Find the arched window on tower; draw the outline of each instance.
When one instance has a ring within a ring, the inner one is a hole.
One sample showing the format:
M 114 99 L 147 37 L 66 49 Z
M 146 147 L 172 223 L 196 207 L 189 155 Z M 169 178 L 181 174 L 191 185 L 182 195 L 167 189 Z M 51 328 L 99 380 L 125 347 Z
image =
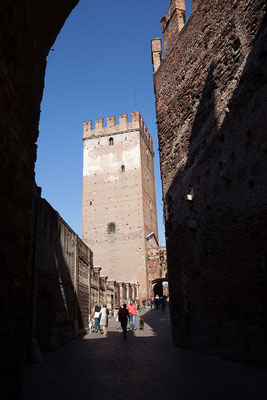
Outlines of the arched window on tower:
M 109 138 L 109 143 L 110 147 L 112 145 L 114 145 L 114 140 L 111 136 L 111 138 Z
M 108 234 L 115 234 L 115 230 L 116 228 L 115 223 L 109 223 L 108 226 Z
M 125 166 L 123 165 L 121 165 L 121 172 L 125 172 Z

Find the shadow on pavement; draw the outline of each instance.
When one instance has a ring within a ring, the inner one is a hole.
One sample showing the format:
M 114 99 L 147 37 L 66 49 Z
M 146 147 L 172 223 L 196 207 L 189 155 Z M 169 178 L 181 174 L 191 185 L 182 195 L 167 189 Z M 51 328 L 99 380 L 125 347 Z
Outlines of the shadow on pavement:
M 145 321 L 145 330 L 128 331 L 128 338 L 124 340 L 119 324 L 114 319 L 110 321 L 108 337 L 104 337 L 97 333 L 89 334 L 72 341 L 54 352 L 45 354 L 45 364 L 31 364 L 26 366 L 22 386 L 22 400 L 53 400 L 113 399 L 117 400 L 146 399 L 152 399 L 221 400 L 267 400 L 267 372 L 235 363 L 228 362 L 201 354 L 175 348 L 172 344 L 170 330 L 169 313 L 155 310 L 151 310 L 143 314 Z

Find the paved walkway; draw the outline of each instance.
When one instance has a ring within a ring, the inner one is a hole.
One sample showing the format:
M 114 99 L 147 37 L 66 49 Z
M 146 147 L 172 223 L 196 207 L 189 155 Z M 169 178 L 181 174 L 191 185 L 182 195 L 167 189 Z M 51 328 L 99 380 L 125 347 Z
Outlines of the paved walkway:
M 171 344 L 169 315 L 160 311 L 153 310 L 145 313 L 145 330 L 130 332 L 124 341 L 118 322 L 111 320 L 108 337 L 104 337 L 99 334 L 93 333 L 72 341 L 46 356 L 44 364 L 31 364 L 26 367 L 22 385 L 22 400 L 125 400 L 159 400 L 267 400 L 267 372 L 259 370 L 253 368 L 188 351 L 175 348 Z

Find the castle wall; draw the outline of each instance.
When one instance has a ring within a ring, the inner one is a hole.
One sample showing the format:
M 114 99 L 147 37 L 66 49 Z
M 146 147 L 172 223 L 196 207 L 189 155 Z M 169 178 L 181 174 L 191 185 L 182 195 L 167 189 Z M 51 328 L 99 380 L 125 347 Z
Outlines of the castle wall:
M 83 240 L 94 250 L 94 264 L 102 267 L 102 272 L 113 280 L 128 282 L 140 282 L 140 297 L 146 297 L 147 287 L 146 258 L 146 232 L 150 233 L 152 228 L 157 231 L 155 203 L 155 188 L 150 193 L 151 184 L 148 188 L 147 176 L 154 184 L 152 146 L 152 141 L 138 113 L 132 113 L 132 122 L 127 123 L 127 115 L 120 116 L 119 124 L 115 126 L 115 119 L 108 119 L 107 126 L 103 128 L 103 120 L 95 122 L 94 130 L 90 121 L 84 124 L 84 156 L 83 179 L 83 221 L 82 234 Z M 149 152 L 148 164 L 142 164 L 142 152 Z M 109 233 L 109 227 L 111 223 L 115 224 L 115 233 Z M 150 206 L 152 218 L 144 224 L 145 219 L 150 215 Z M 111 138 L 114 145 L 109 144 Z
M 266 366 L 266 345 L 267 329 L 264 311 L 267 307 L 266 244 L 266 201 L 267 197 L 266 172 L 266 107 L 267 103 L 266 92 L 266 33 L 265 0 L 249 1 L 245 0 L 212 2 L 204 0 L 194 3 L 194 11 L 180 33 L 168 37 L 172 42 L 172 48 L 164 60 L 160 63 L 161 52 L 159 40 L 152 41 L 152 58 L 154 62 L 154 81 L 165 213 L 172 326 L 174 343 L 179 346 L 259 366 Z

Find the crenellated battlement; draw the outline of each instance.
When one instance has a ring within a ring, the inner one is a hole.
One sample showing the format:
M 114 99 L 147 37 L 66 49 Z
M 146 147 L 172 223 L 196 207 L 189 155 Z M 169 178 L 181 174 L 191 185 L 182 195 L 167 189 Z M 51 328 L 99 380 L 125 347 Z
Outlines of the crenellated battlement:
M 140 130 L 151 151 L 153 151 L 153 142 L 142 117 L 139 110 L 131 113 L 131 121 L 128 122 L 128 114 L 126 113 L 122 115 L 120 113 L 118 116 L 118 124 L 116 124 L 116 118 L 114 115 L 106 118 L 106 121 L 103 118 L 94 120 L 94 129 L 92 120 L 83 123 L 84 127 L 83 137 L 84 139 L 102 136 L 108 136 L 121 133 L 130 130 Z M 105 126 L 104 125 L 105 121 L 106 122 Z
M 172 48 L 174 43 L 176 43 L 176 39 L 183 27 L 185 23 L 185 0 L 171 0 L 170 5 L 168 11 L 168 15 L 164 16 L 161 20 L 161 25 L 163 37 L 164 49 L 164 56 L 167 57 L 170 52 Z M 162 60 L 162 43 L 160 38 L 156 38 L 151 40 L 151 46 L 153 69 L 154 74 L 158 69 Z M 194 4 L 198 0 L 192 0 Z
M 166 57 L 173 45 L 173 43 L 179 33 L 182 29 L 185 23 L 185 0 L 171 0 L 170 5 L 168 11 L 168 15 L 163 17 L 161 20 L 162 31 L 164 44 L 164 53 Z

